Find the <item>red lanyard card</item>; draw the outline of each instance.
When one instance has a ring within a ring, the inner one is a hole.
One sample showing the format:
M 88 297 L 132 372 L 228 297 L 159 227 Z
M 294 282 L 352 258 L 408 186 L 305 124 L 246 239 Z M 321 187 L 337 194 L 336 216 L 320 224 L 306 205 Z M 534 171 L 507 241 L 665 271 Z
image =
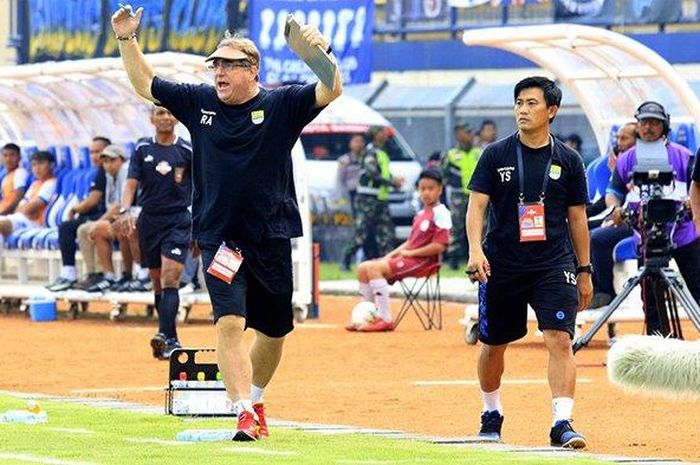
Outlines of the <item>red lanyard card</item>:
M 545 213 L 544 204 L 539 202 L 533 203 L 523 203 L 518 206 L 518 211 L 520 235 L 520 242 L 541 241 L 546 240 Z
M 234 250 L 230 249 L 224 242 L 219 247 L 219 248 L 207 270 L 208 273 L 229 284 L 231 284 L 243 261 L 243 257 L 238 249 Z

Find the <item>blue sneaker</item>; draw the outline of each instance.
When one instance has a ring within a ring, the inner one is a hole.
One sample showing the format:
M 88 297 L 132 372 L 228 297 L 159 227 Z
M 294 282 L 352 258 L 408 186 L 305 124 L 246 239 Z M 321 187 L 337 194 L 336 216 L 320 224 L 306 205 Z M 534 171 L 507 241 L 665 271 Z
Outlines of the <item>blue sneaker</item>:
M 479 437 L 487 440 L 496 441 L 501 441 L 501 429 L 504 418 L 496 409 L 492 411 L 487 411 L 482 413 L 481 418 L 481 428 L 479 432 Z
M 570 420 L 560 420 L 551 429 L 550 434 L 551 446 L 555 447 L 570 448 L 576 449 L 585 448 L 587 444 L 584 436 L 573 430 Z
M 174 350 L 179 349 L 182 347 L 178 340 L 175 338 L 168 338 L 166 341 L 162 356 L 162 359 L 170 359 L 171 356 Z

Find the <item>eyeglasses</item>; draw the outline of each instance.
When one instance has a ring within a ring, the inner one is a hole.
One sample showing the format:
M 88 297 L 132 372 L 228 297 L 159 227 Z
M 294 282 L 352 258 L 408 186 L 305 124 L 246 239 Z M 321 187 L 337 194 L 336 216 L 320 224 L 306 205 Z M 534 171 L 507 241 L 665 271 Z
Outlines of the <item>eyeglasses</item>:
M 237 59 L 233 60 L 221 59 L 215 59 L 212 63 L 207 66 L 208 70 L 213 71 L 220 67 L 225 71 L 230 71 L 238 67 L 242 68 L 246 68 L 250 67 L 250 61 L 247 59 Z

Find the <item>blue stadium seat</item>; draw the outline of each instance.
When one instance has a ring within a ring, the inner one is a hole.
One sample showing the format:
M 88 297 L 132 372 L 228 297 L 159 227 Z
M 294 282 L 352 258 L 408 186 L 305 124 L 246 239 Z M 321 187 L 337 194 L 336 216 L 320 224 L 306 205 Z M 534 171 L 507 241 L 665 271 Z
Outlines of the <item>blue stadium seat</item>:
M 690 124 L 683 123 L 678 125 L 678 127 L 672 133 L 671 139 L 675 142 L 686 147 L 694 154 L 696 152 L 697 148 L 694 125 Z
M 590 163 L 586 170 L 589 193 L 589 198 L 591 201 L 595 201 L 604 196 L 610 179 L 611 173 L 608 167 L 607 156 L 601 156 Z
M 92 166 L 90 155 L 89 147 L 81 146 L 79 149 L 79 166 L 82 170 L 88 168 Z

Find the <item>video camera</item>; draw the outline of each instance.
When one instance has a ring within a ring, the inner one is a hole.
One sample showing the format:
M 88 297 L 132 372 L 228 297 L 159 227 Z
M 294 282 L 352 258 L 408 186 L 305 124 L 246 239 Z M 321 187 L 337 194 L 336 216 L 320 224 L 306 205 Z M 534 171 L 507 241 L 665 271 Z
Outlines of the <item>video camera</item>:
M 673 224 L 677 221 L 682 210 L 682 206 L 677 199 L 666 198 L 663 187 L 672 185 L 675 179 L 675 172 L 669 163 L 666 148 L 662 140 L 649 143 L 637 140 L 637 163 L 634 169 L 632 179 L 634 185 L 638 187 L 640 192 L 640 205 L 642 246 L 645 257 L 669 257 L 672 246 L 669 224 Z

